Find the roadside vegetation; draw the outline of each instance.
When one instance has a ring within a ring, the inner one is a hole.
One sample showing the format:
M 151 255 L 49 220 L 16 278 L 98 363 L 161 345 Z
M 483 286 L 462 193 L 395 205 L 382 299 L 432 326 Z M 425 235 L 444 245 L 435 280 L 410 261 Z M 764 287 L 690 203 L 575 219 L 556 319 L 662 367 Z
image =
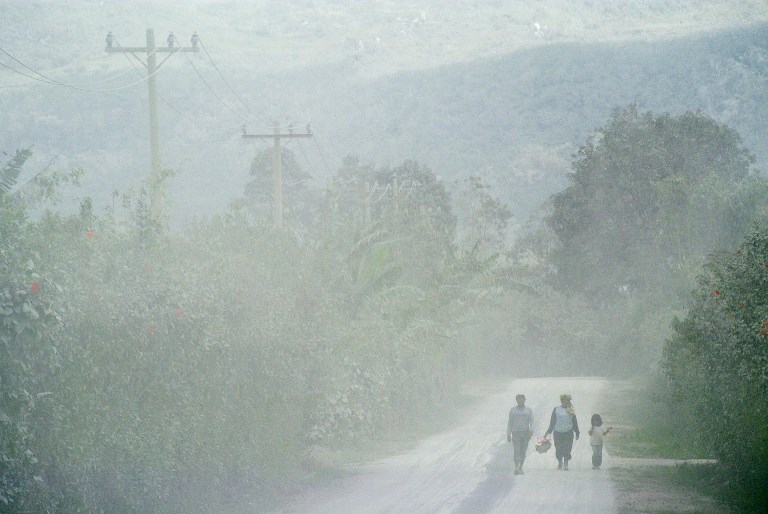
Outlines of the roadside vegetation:
M 634 425 L 610 438 L 616 455 L 671 458 L 715 458 L 718 466 L 686 466 L 678 470 L 681 481 L 699 483 L 737 510 L 762 511 L 766 505 L 766 402 L 768 363 L 766 305 L 768 258 L 767 214 L 768 182 L 752 168 L 754 157 L 742 146 L 738 133 L 697 112 L 674 117 L 637 112 L 631 108 L 615 112 L 610 121 L 577 154 L 568 188 L 553 197 L 553 210 L 547 221 L 559 243 L 552 255 L 555 283 L 568 291 L 578 291 L 602 305 L 624 305 L 618 326 L 624 337 L 624 363 L 654 352 L 652 363 L 638 377 L 646 398 L 638 397 L 631 387 L 616 395 L 618 417 Z
M 658 369 L 665 382 L 656 397 L 664 407 L 628 400 L 631 412 L 671 430 L 651 448 L 643 428 L 625 442 L 631 452 L 688 454 L 679 443 L 689 437 L 691 456 L 703 449 L 746 486 L 759 486 L 766 457 L 758 446 L 766 441 L 759 392 L 765 392 L 765 282 L 767 181 L 751 167 L 754 160 L 735 131 L 700 113 L 653 115 L 630 106 L 619 110 L 575 154 L 568 187 L 551 198 L 545 221 L 523 239 L 509 241 L 510 210 L 480 176 L 449 189 L 432 169 L 410 160 L 393 167 L 377 167 L 351 155 L 343 161 L 323 196 L 304 188 L 302 171 L 286 150 L 287 191 L 293 200 L 282 231 L 271 228 L 267 150 L 252 161 L 251 182 L 226 213 L 190 220 L 182 230 L 169 230 L 162 200 L 168 193 L 170 171 L 147 179 L 140 190 L 120 197 L 120 206 L 98 214 L 84 197 L 76 214 L 65 214 L 37 202 L 54 200 L 57 187 L 80 174 L 41 176 L 32 187 L 17 182 L 30 151 L 22 149 L 3 166 L 0 186 L 0 425 L 0 503 L 14 511 L 183 511 L 227 508 L 228 502 L 245 500 L 257 508 L 316 471 L 317 455 L 375 446 L 432 421 L 461 401 L 461 384 L 476 377 L 585 374 L 627 377 Z M 703 414 L 710 425 L 696 424 Z

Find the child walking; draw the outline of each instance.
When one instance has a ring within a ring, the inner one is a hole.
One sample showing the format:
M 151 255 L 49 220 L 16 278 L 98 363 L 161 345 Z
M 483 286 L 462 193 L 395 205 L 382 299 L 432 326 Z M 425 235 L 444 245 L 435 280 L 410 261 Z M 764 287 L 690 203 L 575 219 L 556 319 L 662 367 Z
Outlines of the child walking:
M 601 428 L 603 424 L 602 417 L 596 413 L 591 417 L 591 427 L 589 431 L 590 438 L 590 442 L 593 451 L 592 460 L 592 469 L 595 470 L 600 469 L 602 462 L 603 438 L 612 428 L 611 426 L 604 430 Z

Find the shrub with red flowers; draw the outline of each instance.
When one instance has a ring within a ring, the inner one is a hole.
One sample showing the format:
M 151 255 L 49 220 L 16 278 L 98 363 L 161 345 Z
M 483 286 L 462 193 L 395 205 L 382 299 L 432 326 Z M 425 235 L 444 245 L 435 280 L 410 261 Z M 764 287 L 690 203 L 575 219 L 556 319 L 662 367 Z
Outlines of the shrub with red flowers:
M 764 510 L 768 503 L 765 485 L 768 481 L 768 431 L 766 421 L 768 414 L 768 345 L 765 337 L 768 333 L 768 272 L 764 264 L 768 259 L 768 228 L 753 228 L 736 252 L 723 252 L 712 255 L 698 280 L 699 285 L 686 318 L 675 322 L 673 336 L 666 343 L 662 364 L 665 398 L 681 413 L 681 424 L 694 437 L 705 443 L 722 464 L 732 471 L 734 488 L 743 493 L 741 497 L 757 503 L 750 504 L 749 509 Z
M 46 287 L 51 284 L 35 250 L 35 244 L 22 208 L 0 193 L 0 323 L 0 445 L 0 511 L 11 505 L 16 505 L 20 511 L 46 511 L 51 497 L 44 482 L 40 480 L 45 467 L 37 444 L 42 426 L 58 407 L 57 400 L 52 394 L 53 376 L 61 364 L 57 344 L 60 328 L 58 308 L 59 297 Z
M 313 445 L 328 447 L 363 444 L 440 414 L 457 392 L 464 355 L 456 337 L 462 312 L 477 302 L 480 293 L 455 287 L 460 282 L 447 263 L 451 224 L 429 210 L 400 205 L 399 211 L 361 235 L 360 226 L 335 223 L 330 239 L 304 241 L 288 230 L 280 233 L 238 211 L 191 223 L 178 233 L 167 233 L 148 205 L 151 194 L 144 190 L 128 204 L 128 222 L 95 216 L 87 199 L 77 215 L 48 214 L 30 221 L 12 203 L 3 204 L 0 288 L 0 408 L 0 423 L 17 437 L 0 439 L 0 502 L 18 511 L 98 512 L 103 511 L 150 512 L 200 510 L 193 498 L 208 501 L 236 486 L 261 491 L 283 487 L 286 480 L 299 474 Z M 409 200 L 433 198 L 415 188 Z

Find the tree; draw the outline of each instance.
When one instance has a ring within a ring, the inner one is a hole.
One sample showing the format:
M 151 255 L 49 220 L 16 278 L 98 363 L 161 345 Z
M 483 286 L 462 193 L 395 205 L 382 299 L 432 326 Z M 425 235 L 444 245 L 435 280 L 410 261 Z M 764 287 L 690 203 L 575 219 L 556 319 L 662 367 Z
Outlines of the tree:
M 704 443 L 723 466 L 728 477 L 730 493 L 742 503 L 737 510 L 753 512 L 765 511 L 768 501 L 765 484 L 768 479 L 768 431 L 765 422 L 768 411 L 768 229 L 763 226 L 754 228 L 735 250 L 725 251 L 710 256 L 701 274 L 686 319 L 674 321 L 674 333 L 666 343 L 661 366 L 663 381 L 662 396 L 676 412 L 682 425 L 689 427 L 688 436 Z M 700 422 L 703 411 L 708 413 L 705 423 Z
M 732 129 L 699 112 L 687 112 L 676 117 L 666 114 L 639 113 L 633 105 L 625 109 L 614 111 L 607 124 L 582 146 L 574 157 L 568 188 L 552 197 L 553 210 L 546 221 L 558 237 L 560 245 L 552 255 L 557 271 L 556 281 L 560 287 L 602 297 L 647 291 L 677 283 L 682 270 L 714 249 L 734 243 L 759 212 L 766 193 L 765 181 L 749 173 L 755 159 L 741 144 L 740 136 Z M 743 186 L 749 182 L 763 193 L 756 195 Z
M 284 215 L 287 220 L 307 226 L 314 224 L 318 220 L 320 209 L 320 197 L 306 186 L 313 177 L 302 170 L 293 152 L 286 148 L 282 148 L 282 165 L 281 170 L 285 197 L 284 206 Z M 273 202 L 273 161 L 274 149 L 270 147 L 259 151 L 251 163 L 250 170 L 251 180 L 245 185 L 245 196 L 247 205 L 259 216 L 271 218 Z
M 501 253 L 506 250 L 509 220 L 513 217 L 508 205 L 492 195 L 491 187 L 482 177 L 473 176 L 465 180 L 468 188 L 466 195 L 465 217 L 463 221 L 460 239 L 461 247 L 480 258 Z

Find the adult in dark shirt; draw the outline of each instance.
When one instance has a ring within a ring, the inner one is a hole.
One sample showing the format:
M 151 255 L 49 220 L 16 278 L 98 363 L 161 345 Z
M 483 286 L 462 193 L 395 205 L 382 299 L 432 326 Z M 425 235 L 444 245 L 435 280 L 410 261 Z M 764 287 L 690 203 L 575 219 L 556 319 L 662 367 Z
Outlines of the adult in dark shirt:
M 571 394 L 565 393 L 560 396 L 561 405 L 554 408 L 551 415 L 550 425 L 545 435 L 553 434 L 554 443 L 556 451 L 556 456 L 558 463 L 558 470 L 568 470 L 568 464 L 572 457 L 571 452 L 575 434 L 575 440 L 579 439 L 580 433 L 574 407 L 571 401 Z

